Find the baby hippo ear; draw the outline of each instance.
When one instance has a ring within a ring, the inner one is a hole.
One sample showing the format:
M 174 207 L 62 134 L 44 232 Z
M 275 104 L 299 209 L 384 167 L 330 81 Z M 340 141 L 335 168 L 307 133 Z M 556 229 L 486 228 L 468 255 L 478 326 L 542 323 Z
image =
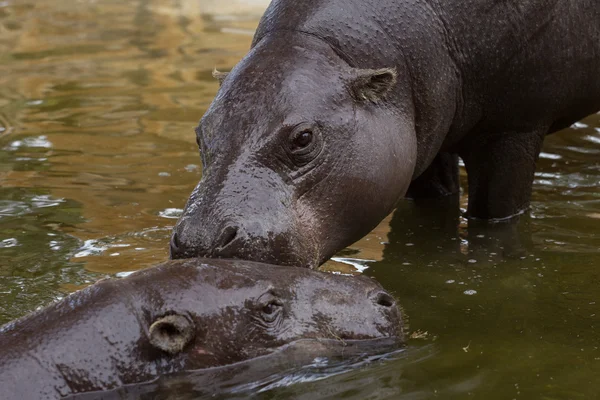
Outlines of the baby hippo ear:
M 159 318 L 151 324 L 148 334 L 150 343 L 155 347 L 160 349 L 172 355 L 174 355 L 182 351 L 187 344 L 191 342 L 195 335 L 194 324 L 185 316 L 177 314 L 172 314 Z
M 359 101 L 368 101 L 376 103 L 383 99 L 396 83 L 397 79 L 397 73 L 395 68 L 382 68 L 380 69 L 360 69 L 356 70 L 350 86 L 354 98 Z
M 213 78 L 217 79 L 218 81 L 221 86 L 224 80 L 228 75 L 230 73 L 226 72 L 223 72 L 219 71 L 215 68 L 212 73 Z

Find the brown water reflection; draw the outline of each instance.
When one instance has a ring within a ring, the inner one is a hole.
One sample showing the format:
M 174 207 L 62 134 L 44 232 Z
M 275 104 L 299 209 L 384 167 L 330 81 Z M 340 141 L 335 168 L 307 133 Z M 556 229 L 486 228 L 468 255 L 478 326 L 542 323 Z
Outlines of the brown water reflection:
M 246 51 L 265 1 L 176 0 L 98 1 L 69 0 L 46 2 L 0 0 L 0 277 L 0 322 L 5 322 L 108 274 L 116 275 L 148 266 L 166 258 L 171 227 L 202 172 L 192 130 L 219 87 L 210 74 L 214 67 L 228 71 Z M 568 130 L 549 137 L 539 162 L 530 216 L 524 217 L 517 228 L 498 228 L 495 232 L 467 228 L 466 221 L 443 202 L 418 205 L 403 201 L 398 214 L 388 218 L 367 237 L 339 254 L 338 262 L 329 262 L 325 269 L 356 273 L 352 264 L 364 268 L 398 296 L 410 318 L 411 331 L 429 332 L 425 339 L 413 340 L 403 357 L 321 381 L 285 385 L 262 394 L 253 392 L 254 398 L 466 398 L 504 399 L 521 398 L 595 398 L 599 394 L 600 344 L 598 337 L 600 265 L 600 115 L 594 115 Z M 246 393 L 222 398 L 247 398 Z
M 0 96 L 4 105 L 2 112 L 2 129 L 12 134 L 3 138 L 9 145 L 23 135 L 47 138 L 47 142 L 40 147 L 33 146 L 37 157 L 30 157 L 19 147 L 11 153 L 20 157 L 11 169 L 0 176 L 2 187 L 42 187 L 51 189 L 53 197 L 71 199 L 81 204 L 84 223 L 62 230 L 82 240 L 104 240 L 130 246 L 119 250 L 121 257 L 107 259 L 117 251 L 110 251 L 106 256 L 84 257 L 87 269 L 112 273 L 126 269 L 138 268 L 167 256 L 165 243 L 172 221 L 157 215 L 162 209 L 181 207 L 200 171 L 192 130 L 218 87 L 211 77 L 213 66 L 232 66 L 246 51 L 250 38 L 246 36 L 221 34 L 217 23 L 201 13 L 200 2 L 184 2 L 178 7 L 167 1 L 127 3 L 113 2 L 92 3 L 64 1 L 47 3 L 4 5 L 2 23 L 3 30 Z M 251 30 L 257 21 L 241 19 L 227 22 L 227 27 Z M 22 164 L 33 162 L 44 167 L 33 170 Z

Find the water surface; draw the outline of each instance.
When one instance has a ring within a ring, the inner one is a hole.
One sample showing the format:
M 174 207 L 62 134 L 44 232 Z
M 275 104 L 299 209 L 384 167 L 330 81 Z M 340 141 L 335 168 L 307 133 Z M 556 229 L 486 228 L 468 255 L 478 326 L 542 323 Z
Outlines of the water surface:
M 8 321 L 105 276 L 119 276 L 166 259 L 170 230 L 202 172 L 193 129 L 219 87 L 211 77 L 213 67 L 228 70 L 246 53 L 264 1 L 237 8 L 240 4 L 191 0 L 83 1 L 69 0 L 46 2 L 0 0 L 0 277 L 0 323 Z M 404 353 L 385 361 L 377 360 L 326 379 L 297 379 L 267 389 L 256 387 L 239 394 L 223 394 L 221 398 L 368 399 L 563 399 L 596 398 L 600 392 L 600 336 L 597 330 L 600 316 L 600 191 L 600 115 L 595 115 L 547 139 L 536 176 L 531 212 L 515 228 L 500 226 L 494 232 L 470 227 L 448 201 L 417 205 L 407 201 L 367 237 L 339 254 L 338 263 L 330 262 L 325 268 L 352 271 L 358 266 L 396 294 L 410 319 L 410 332 L 415 334 Z M 189 398 L 202 396 L 190 386 Z

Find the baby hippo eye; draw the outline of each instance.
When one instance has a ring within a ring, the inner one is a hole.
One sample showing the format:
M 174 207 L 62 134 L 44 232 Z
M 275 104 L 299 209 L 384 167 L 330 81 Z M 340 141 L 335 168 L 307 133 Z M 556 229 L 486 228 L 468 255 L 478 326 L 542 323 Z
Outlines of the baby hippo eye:
M 294 148 L 297 149 L 301 149 L 306 147 L 311 143 L 313 139 L 313 135 L 312 131 L 308 130 L 304 130 L 304 131 L 299 132 L 295 137 L 293 141 Z

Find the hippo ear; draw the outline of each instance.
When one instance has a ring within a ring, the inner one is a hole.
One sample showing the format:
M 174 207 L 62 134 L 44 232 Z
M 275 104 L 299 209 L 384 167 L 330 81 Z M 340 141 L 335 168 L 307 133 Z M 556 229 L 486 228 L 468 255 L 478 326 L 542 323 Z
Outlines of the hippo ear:
M 351 83 L 351 90 L 355 99 L 359 101 L 368 101 L 376 103 L 384 98 L 389 91 L 393 88 L 397 80 L 397 73 L 395 68 L 384 68 L 380 69 L 357 69 Z
M 149 340 L 152 345 L 172 355 L 176 354 L 182 351 L 187 344 L 194 338 L 195 330 L 193 322 L 183 315 L 176 314 L 172 314 L 157 319 L 149 328 Z
M 221 72 L 219 71 L 215 68 L 212 73 L 213 78 L 217 79 L 218 81 L 221 86 L 224 80 L 228 75 L 230 73 L 226 72 Z

